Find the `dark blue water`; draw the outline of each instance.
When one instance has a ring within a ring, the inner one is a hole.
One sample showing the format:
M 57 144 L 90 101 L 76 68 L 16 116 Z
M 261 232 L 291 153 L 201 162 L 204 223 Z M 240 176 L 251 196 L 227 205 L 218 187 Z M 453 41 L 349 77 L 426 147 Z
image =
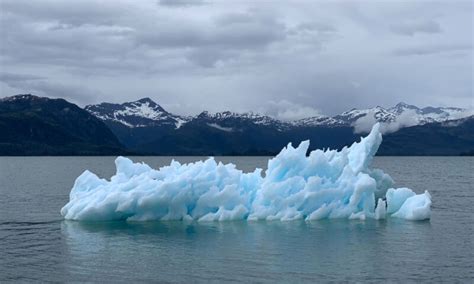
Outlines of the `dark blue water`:
M 374 166 L 383 169 L 395 179 L 398 186 L 410 187 L 419 193 L 429 189 L 433 200 L 431 221 L 416 222 L 393 219 L 379 221 L 369 220 L 364 221 L 328 220 L 313 222 L 245 222 L 205 223 L 161 222 L 131 223 L 122 222 L 100 223 L 82 223 L 62 220 L 58 210 L 67 202 L 70 189 L 76 177 L 85 169 L 89 169 L 103 177 L 110 177 L 115 171 L 112 157 L 0 157 L 0 282 L 13 281 L 31 281 L 36 282 L 53 281 L 132 282 L 143 281 L 166 282 L 289 282 L 293 283 L 306 282 L 348 281 L 397 282 L 415 281 L 432 282 L 472 282 L 474 278 L 474 157 L 377 157 Z M 249 171 L 257 167 L 266 167 L 267 157 L 225 157 L 218 160 L 236 163 L 240 169 Z M 144 161 L 155 167 L 170 163 L 170 157 L 135 157 L 135 161 Z M 180 161 L 193 161 L 199 158 L 178 157 Z

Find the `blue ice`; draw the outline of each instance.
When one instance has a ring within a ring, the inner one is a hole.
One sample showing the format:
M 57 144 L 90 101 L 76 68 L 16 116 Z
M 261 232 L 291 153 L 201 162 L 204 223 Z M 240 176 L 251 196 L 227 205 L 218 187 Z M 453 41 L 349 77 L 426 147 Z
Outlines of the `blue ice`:
M 303 219 L 308 221 L 329 218 L 364 219 L 368 218 L 379 219 L 394 217 L 412 220 L 430 219 L 431 197 L 428 192 L 418 195 L 408 188 L 393 188 L 394 180 L 380 169 L 373 169 L 369 167 L 383 138 L 376 123 L 369 135 L 354 144 L 339 151 L 333 150 L 316 150 L 306 155 L 310 141 L 301 142 L 295 149 L 290 143 L 279 154 L 268 161 L 267 171 L 259 169 L 249 173 L 244 173 L 233 164 L 223 164 L 211 158 L 193 163 L 183 164 L 173 160 L 170 165 L 156 170 L 143 163 L 134 163 L 129 159 L 119 156 L 115 161 L 116 173 L 110 180 L 102 179 L 93 173 L 87 170 L 77 178 L 70 193 L 70 201 L 60 210 L 65 219 L 91 221 L 123 220 L 132 221 L 165 220 L 225 221 L 230 220 L 275 220 L 286 221 Z

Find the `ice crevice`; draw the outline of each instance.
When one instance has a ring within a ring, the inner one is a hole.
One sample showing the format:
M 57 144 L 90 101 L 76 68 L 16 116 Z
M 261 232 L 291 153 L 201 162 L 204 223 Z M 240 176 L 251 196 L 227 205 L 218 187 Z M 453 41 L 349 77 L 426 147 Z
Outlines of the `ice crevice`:
M 129 158 L 119 157 L 115 160 L 116 174 L 108 180 L 102 178 L 87 170 L 77 178 L 70 193 L 70 201 L 60 210 L 65 219 L 91 221 L 126 220 L 131 221 L 168 220 L 223 221 L 232 220 L 275 220 L 286 221 L 303 219 L 308 221 L 329 218 L 364 219 L 368 218 L 381 219 L 392 217 L 414 220 L 430 219 L 431 209 L 431 195 L 426 191 L 420 195 L 407 188 L 393 188 L 394 180 L 381 170 L 369 167 L 382 141 L 382 136 L 376 123 L 368 136 L 353 144 L 340 150 L 314 150 L 308 156 L 309 141 L 304 141 L 296 148 L 289 144 L 276 156 L 270 159 L 266 170 L 256 169 L 249 174 L 237 169 L 233 163 L 224 164 L 212 158 L 185 165 L 173 160 L 169 165 L 156 170 L 143 163 L 133 163 Z

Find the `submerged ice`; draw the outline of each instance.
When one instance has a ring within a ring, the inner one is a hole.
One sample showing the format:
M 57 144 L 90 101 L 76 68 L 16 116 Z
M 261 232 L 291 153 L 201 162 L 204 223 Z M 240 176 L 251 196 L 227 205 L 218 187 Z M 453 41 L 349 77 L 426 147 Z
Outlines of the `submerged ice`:
M 170 165 L 156 170 L 143 163 L 134 163 L 125 157 L 119 157 L 115 160 L 116 174 L 108 181 L 99 177 L 87 170 L 77 178 L 70 194 L 70 201 L 62 208 L 61 213 L 66 219 L 94 221 L 117 220 L 142 221 L 151 220 L 180 220 L 219 221 L 245 219 L 250 220 L 314 220 L 328 218 L 364 219 L 369 218 L 382 219 L 388 216 L 414 220 L 430 219 L 431 198 L 428 192 L 417 195 L 409 188 L 393 188 L 393 179 L 381 170 L 368 168 L 382 140 L 378 124 L 373 127 L 370 134 L 359 142 L 340 150 L 314 150 L 307 156 L 309 141 L 304 141 L 296 148 L 289 144 L 275 157 L 269 160 L 267 170 L 263 173 L 260 168 L 250 173 L 244 173 L 232 164 L 217 163 L 213 158 L 185 165 L 173 160 Z

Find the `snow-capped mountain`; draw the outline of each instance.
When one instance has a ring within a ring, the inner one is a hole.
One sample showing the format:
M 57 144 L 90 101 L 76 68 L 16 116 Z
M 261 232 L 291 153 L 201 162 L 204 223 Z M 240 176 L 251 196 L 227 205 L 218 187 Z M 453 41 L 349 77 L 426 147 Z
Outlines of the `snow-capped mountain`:
M 213 127 L 219 129 L 230 131 L 230 129 L 234 130 L 234 128 L 237 128 L 243 124 L 252 124 L 257 126 L 261 126 L 272 127 L 280 131 L 287 129 L 292 125 L 289 123 L 280 121 L 269 116 L 259 114 L 251 112 L 239 113 L 228 111 L 213 113 L 209 113 L 208 111 L 204 111 L 192 119 L 195 123 L 197 121 L 202 121 L 208 124 L 208 126 Z
M 368 115 L 372 115 L 376 121 L 381 122 L 390 122 L 396 120 L 396 115 L 384 108 L 377 105 L 376 107 L 368 109 L 353 109 L 349 111 L 344 112 L 339 115 L 336 115 L 334 118 L 341 121 L 345 124 L 351 124 L 359 119 Z
M 189 118 L 172 114 L 163 109 L 162 107 L 149 98 L 144 98 L 136 101 L 119 104 L 103 103 L 95 105 L 89 105 L 85 107 L 86 110 L 95 116 L 105 121 L 112 121 L 117 122 L 129 127 L 145 127 L 163 125 L 174 126 L 176 129 L 180 127 L 189 120 Z
M 92 114 L 102 120 L 108 122 L 116 122 L 128 127 L 133 128 L 156 126 L 171 125 L 176 129 L 191 121 L 197 122 L 202 121 L 213 127 L 224 130 L 229 130 L 230 128 L 225 126 L 226 124 L 241 123 L 249 123 L 262 126 L 273 126 L 279 129 L 285 129 L 291 125 L 285 122 L 280 121 L 269 116 L 259 114 L 251 112 L 239 113 L 228 111 L 213 113 L 205 111 L 193 117 L 182 116 L 173 114 L 165 110 L 158 104 L 149 98 L 144 98 L 136 101 L 119 104 L 103 103 L 95 105 L 88 105 L 84 108 Z
M 373 122 L 392 123 L 399 123 L 401 127 L 419 125 L 434 122 L 442 122 L 469 116 L 473 114 L 465 109 L 449 107 L 427 107 L 421 108 L 401 102 L 392 107 L 386 108 L 380 106 L 364 109 L 352 109 L 331 117 L 323 115 L 305 118 L 288 122 L 279 120 L 266 115 L 251 112 L 239 113 L 228 111 L 213 113 L 205 111 L 193 117 L 182 116 L 170 113 L 149 98 L 144 98 L 136 101 L 119 104 L 103 103 L 96 105 L 89 105 L 84 108 L 95 116 L 106 122 L 116 122 L 130 128 L 135 128 L 155 126 L 164 126 L 177 129 L 190 122 L 204 124 L 227 132 L 238 130 L 243 124 L 268 127 L 272 127 L 280 131 L 286 130 L 295 127 L 316 127 L 320 126 L 329 127 L 351 127 L 363 119 Z
M 402 102 L 393 107 L 389 108 L 388 111 L 394 114 L 398 117 L 405 114 L 410 113 L 419 121 L 419 124 L 424 124 L 434 122 L 443 122 L 449 120 L 457 119 L 465 117 L 472 115 L 472 113 L 465 109 L 460 108 L 448 107 L 429 107 L 419 108 L 413 105 L 409 105 Z
M 366 109 L 353 109 L 332 117 L 322 116 L 312 117 L 299 120 L 293 122 L 294 125 L 303 126 L 353 126 L 359 119 L 370 118 L 374 121 L 385 123 L 392 123 L 410 120 L 411 121 L 410 125 L 420 125 L 433 122 L 442 122 L 462 118 L 474 114 L 466 109 L 450 107 L 427 107 L 421 108 L 401 102 L 394 106 L 389 108 L 384 108 L 380 106 Z
M 279 121 L 271 117 L 251 112 L 243 113 L 239 113 L 228 111 L 213 113 L 209 113 L 208 111 L 204 111 L 196 117 L 203 118 L 215 120 L 236 119 L 243 119 L 252 120 L 256 124 L 267 125 L 271 125 L 275 123 L 280 122 Z

